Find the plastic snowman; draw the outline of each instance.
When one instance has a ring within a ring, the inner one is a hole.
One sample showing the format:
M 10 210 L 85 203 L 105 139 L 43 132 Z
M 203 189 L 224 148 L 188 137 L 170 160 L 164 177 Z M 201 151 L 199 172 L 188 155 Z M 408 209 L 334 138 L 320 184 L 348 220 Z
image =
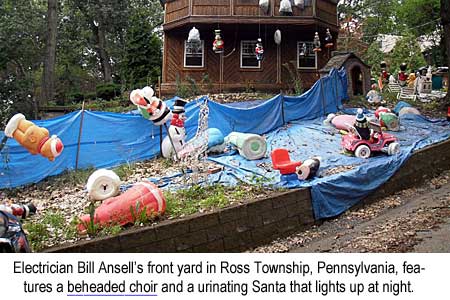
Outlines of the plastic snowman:
M 185 146 L 186 130 L 184 126 L 184 121 L 186 120 L 184 106 L 186 105 L 186 101 L 179 99 L 175 101 L 174 107 L 172 111 L 173 115 L 169 128 L 168 133 L 173 141 L 173 147 L 168 135 L 165 137 L 162 143 L 162 156 L 165 158 L 170 158 L 175 159 L 175 154 L 174 149 L 177 153 Z

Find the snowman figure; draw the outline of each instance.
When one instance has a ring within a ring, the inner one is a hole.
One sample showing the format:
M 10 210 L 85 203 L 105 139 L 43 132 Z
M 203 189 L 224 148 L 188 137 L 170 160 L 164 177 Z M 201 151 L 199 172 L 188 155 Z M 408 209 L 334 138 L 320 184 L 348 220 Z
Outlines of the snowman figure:
M 216 29 L 218 30 L 215 30 L 215 39 L 213 43 L 213 50 L 214 52 L 219 54 L 224 52 L 224 41 L 222 40 L 221 33 L 220 29 Z
M 369 124 L 361 108 L 358 108 L 356 118 L 354 125 L 354 127 L 361 138 L 361 139 L 365 140 L 369 140 L 370 138 L 371 132 L 369 126 Z
M 264 49 L 263 47 L 261 38 L 258 38 L 255 50 L 255 54 L 258 61 L 262 61 L 263 59 L 264 53 Z
M 170 142 L 169 136 L 165 137 L 162 143 L 162 156 L 165 158 L 175 158 L 175 150 L 177 154 L 185 145 L 186 131 L 184 125 L 184 121 L 186 120 L 184 107 L 187 102 L 181 99 L 177 99 L 175 102 L 174 107 L 172 111 L 173 115 L 170 126 L 168 132 L 172 140 L 173 144 Z

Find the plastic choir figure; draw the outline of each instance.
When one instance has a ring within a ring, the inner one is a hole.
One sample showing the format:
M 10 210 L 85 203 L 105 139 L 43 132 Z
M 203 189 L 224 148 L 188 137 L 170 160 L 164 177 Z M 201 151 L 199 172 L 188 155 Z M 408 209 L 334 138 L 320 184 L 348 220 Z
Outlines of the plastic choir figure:
M 24 115 L 19 113 L 13 116 L 8 122 L 4 132 L 7 137 L 15 139 L 18 143 L 29 151 L 33 155 L 39 154 L 51 161 L 53 161 L 62 153 L 64 146 L 61 140 L 55 135 L 49 136 L 49 131 L 45 128 L 37 126 L 33 123 L 27 120 Z
M 261 38 L 258 38 L 257 41 L 255 51 L 256 58 L 258 61 L 262 61 L 264 56 L 264 49 L 263 47 Z
M 313 42 L 314 49 L 313 50 L 314 52 L 318 52 L 322 51 L 321 49 L 321 45 L 320 38 L 318 32 L 315 32 L 315 34 Z
M 332 48 L 334 46 L 333 42 L 333 38 L 330 32 L 329 28 L 326 29 L 325 46 L 327 48 Z
M 398 81 L 401 87 L 402 85 L 402 87 L 406 86 L 407 78 L 408 80 L 408 75 L 406 74 L 406 70 L 407 66 L 406 63 L 402 63 L 400 66 L 400 70 L 398 74 Z
M 131 91 L 130 98 L 131 102 L 137 106 L 141 113 L 143 117 L 152 121 L 156 126 L 160 126 L 164 124 L 172 117 L 172 113 L 165 103 L 165 102 L 158 98 L 153 96 L 154 92 L 152 88 L 147 86 L 143 89 L 139 89 Z
M 361 139 L 368 140 L 370 139 L 370 133 L 369 124 L 361 108 L 360 107 L 357 111 L 356 119 L 354 125 L 355 128 Z
M 221 36 L 221 32 L 220 29 L 216 29 L 218 30 L 215 30 L 215 39 L 213 43 L 213 50 L 214 52 L 219 54 L 224 52 L 224 42 Z
M 174 149 L 177 153 L 185 146 L 186 131 L 184 126 L 184 122 L 186 119 L 185 112 L 184 108 L 187 102 L 181 99 L 177 99 L 174 104 L 173 111 L 173 117 L 168 132 L 171 138 L 173 143 L 173 148 L 170 141 L 169 136 L 165 137 L 162 144 L 162 153 L 163 157 L 168 158 L 172 158 L 175 156 Z

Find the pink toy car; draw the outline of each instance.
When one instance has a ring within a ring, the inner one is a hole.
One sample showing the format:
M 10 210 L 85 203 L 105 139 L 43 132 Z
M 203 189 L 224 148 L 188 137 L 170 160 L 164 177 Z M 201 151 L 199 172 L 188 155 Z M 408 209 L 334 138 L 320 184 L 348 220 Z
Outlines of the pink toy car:
M 361 158 L 369 158 L 372 152 L 383 152 L 389 155 L 394 155 L 400 151 L 400 145 L 397 138 L 393 135 L 387 133 L 383 133 L 379 124 L 374 123 L 370 123 L 371 133 L 371 138 L 367 140 L 362 139 L 354 127 L 351 127 L 349 134 L 343 136 L 342 139 L 341 144 L 343 148 L 349 151 L 354 152 L 355 156 Z

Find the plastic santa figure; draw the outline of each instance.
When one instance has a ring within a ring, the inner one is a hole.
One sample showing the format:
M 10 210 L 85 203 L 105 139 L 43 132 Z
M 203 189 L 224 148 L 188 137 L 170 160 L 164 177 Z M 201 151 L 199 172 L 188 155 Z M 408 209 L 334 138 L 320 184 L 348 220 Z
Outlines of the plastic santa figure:
M 408 75 L 406 74 L 406 70 L 407 66 L 406 63 L 402 63 L 400 66 L 400 70 L 398 74 L 398 80 L 401 87 L 405 86 L 408 79 Z
M 215 30 L 215 39 L 213 43 L 213 51 L 216 53 L 223 53 L 224 51 L 224 41 L 222 40 L 221 33 L 220 29 L 216 29 L 218 30 Z
M 326 42 L 325 47 L 328 48 L 332 48 L 334 44 L 333 43 L 333 38 L 330 32 L 329 28 L 326 29 L 326 33 L 325 42 Z
M 371 133 L 369 128 L 369 124 L 361 108 L 360 107 L 357 111 L 356 119 L 354 125 L 354 127 L 361 138 L 361 139 L 368 140 L 370 139 L 370 135 Z
M 318 52 L 321 51 L 321 45 L 320 38 L 318 32 L 315 32 L 315 36 L 313 42 L 314 49 L 313 50 L 314 52 Z
M 255 50 L 255 54 L 258 61 L 262 61 L 263 59 L 264 53 L 264 49 L 263 47 L 261 38 L 258 38 Z
M 133 90 L 130 95 L 130 101 L 137 106 L 141 113 L 143 117 L 152 121 L 156 126 L 160 126 L 164 124 L 172 117 L 172 113 L 168 107 L 166 106 L 165 102 L 158 98 L 153 96 L 155 91 L 150 87 L 146 87 L 142 89 Z

